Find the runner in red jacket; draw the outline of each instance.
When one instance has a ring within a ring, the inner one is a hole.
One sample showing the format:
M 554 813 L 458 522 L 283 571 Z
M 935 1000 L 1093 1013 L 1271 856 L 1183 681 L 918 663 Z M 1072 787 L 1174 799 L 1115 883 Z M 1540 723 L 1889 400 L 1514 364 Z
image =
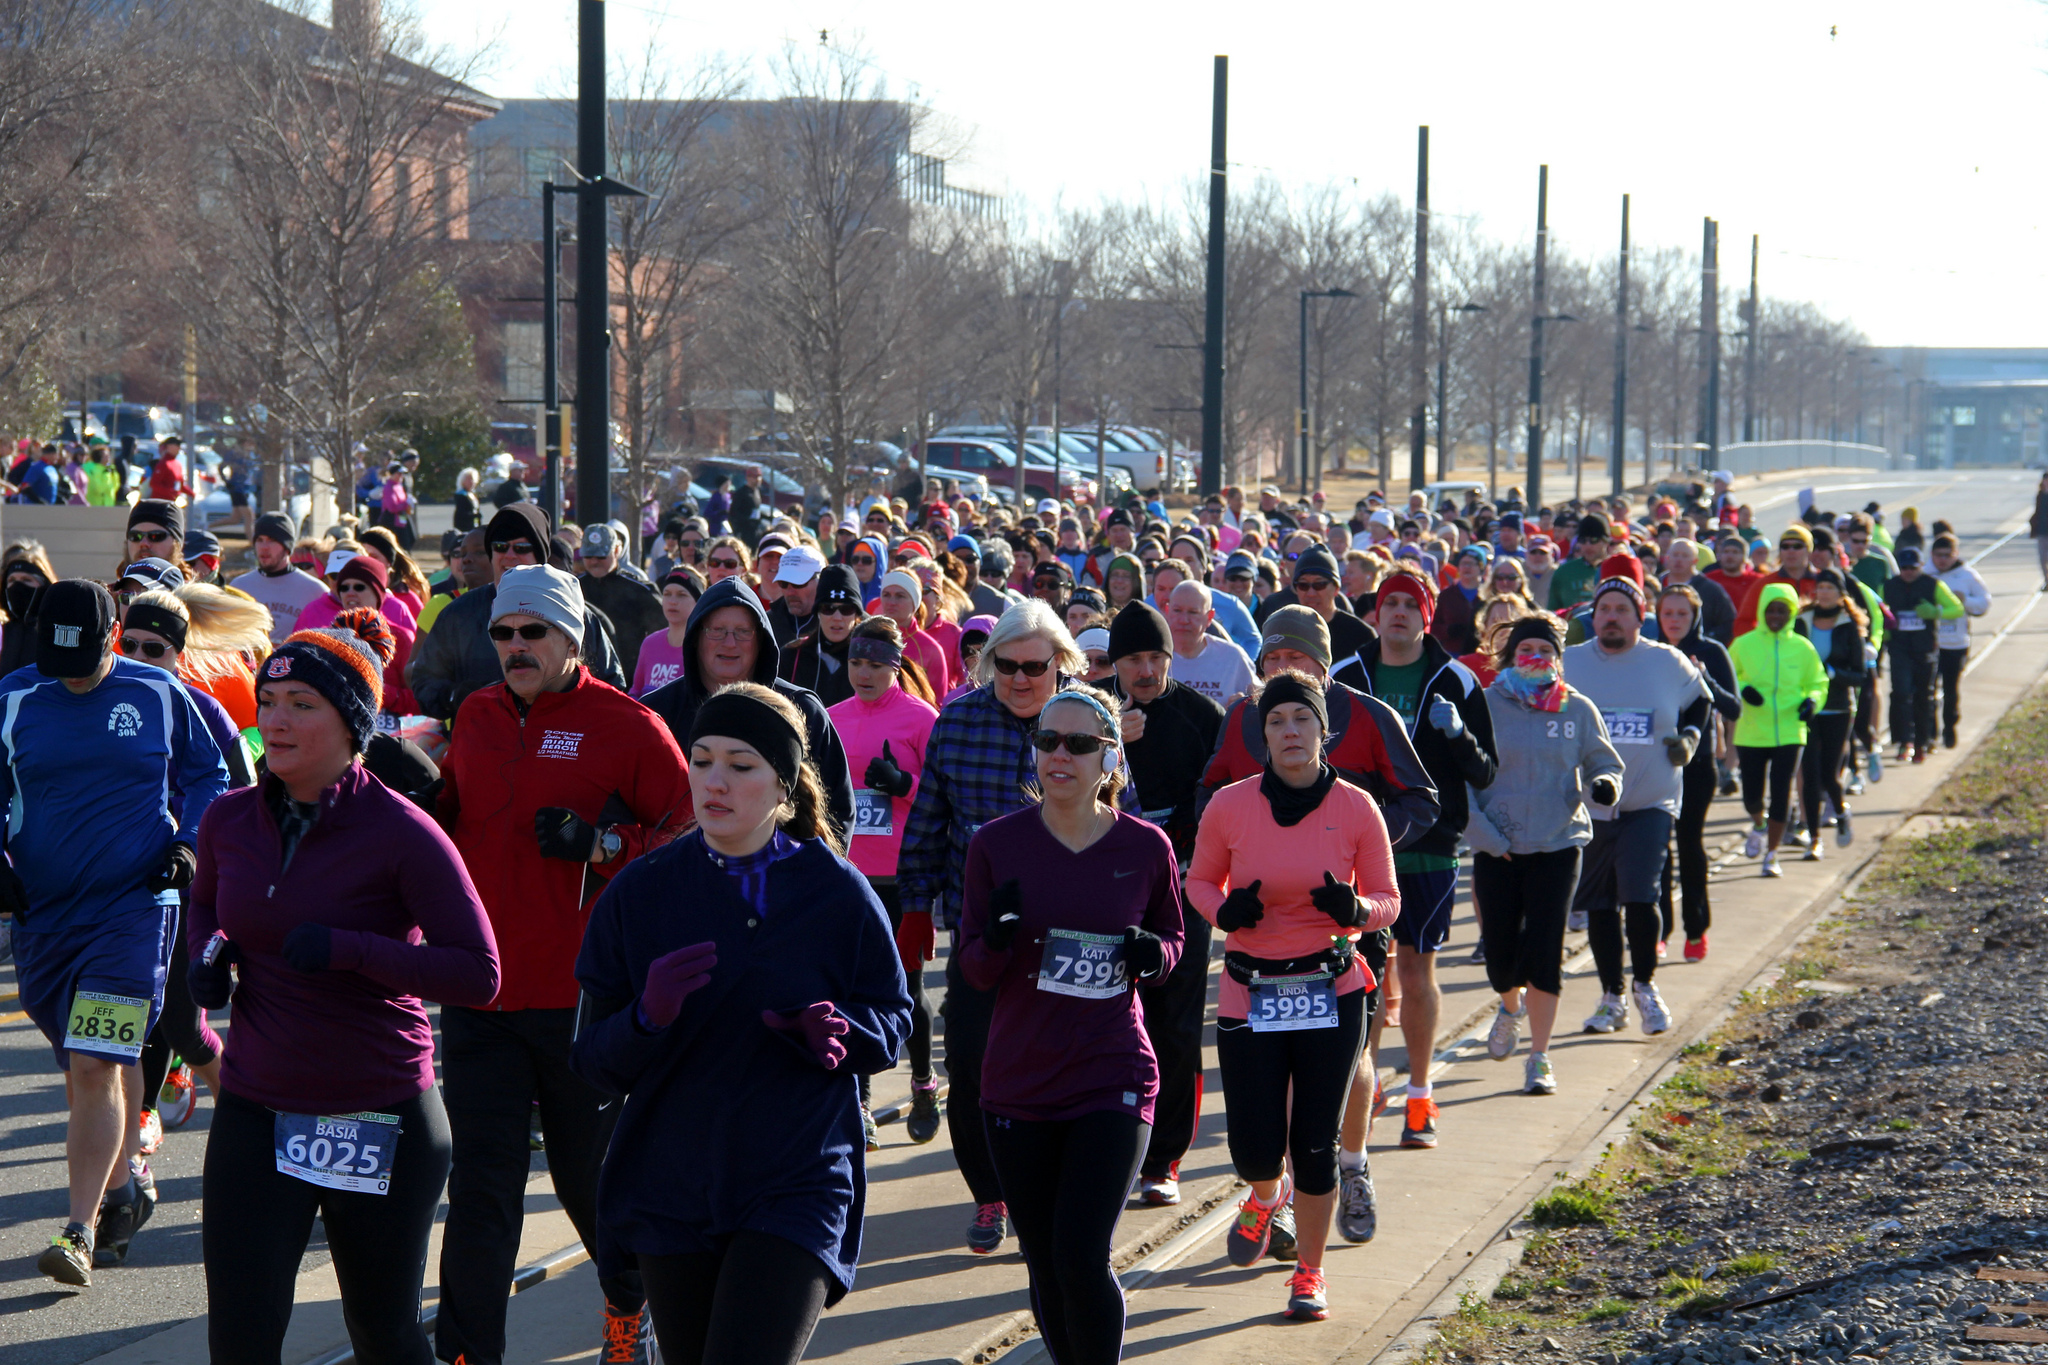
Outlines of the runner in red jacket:
M 634 857 L 679 833 L 689 808 L 686 766 L 668 727 L 652 711 L 591 675 L 579 658 L 587 616 L 578 580 L 545 564 L 509 568 L 498 582 L 488 633 L 506 680 L 470 693 L 458 713 L 437 814 L 468 868 L 500 944 L 501 987 L 487 1009 L 442 1007 L 444 1091 L 453 1141 L 436 1350 L 443 1359 L 500 1365 L 505 1351 L 505 1315 L 518 1248 L 530 1158 L 528 1130 L 536 1101 L 555 1190 L 588 1250 L 596 1253 L 596 1182 L 619 1107 L 571 1072 L 569 1060 L 580 990 L 573 971 L 596 894 Z M 606 1359 L 643 1358 L 648 1327 L 636 1278 L 604 1276 Z

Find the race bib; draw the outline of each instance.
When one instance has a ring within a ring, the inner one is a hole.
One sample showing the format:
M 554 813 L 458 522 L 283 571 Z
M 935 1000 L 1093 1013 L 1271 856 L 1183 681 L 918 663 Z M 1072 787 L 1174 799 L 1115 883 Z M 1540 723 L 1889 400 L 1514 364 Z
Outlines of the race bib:
M 148 998 L 125 997 L 95 992 L 79 991 L 75 995 L 68 1017 L 63 1045 L 66 1049 L 118 1057 L 132 1061 L 139 1058 L 146 1038 L 149 1012 L 153 1002 Z
M 876 835 L 887 836 L 893 834 L 893 799 L 886 794 L 859 787 L 855 792 L 855 817 L 851 833 L 855 835 Z
M 1047 932 L 1037 983 L 1040 990 L 1087 999 L 1112 999 L 1124 993 L 1128 986 L 1123 937 L 1054 929 Z
M 1909 610 L 1897 613 L 1896 630 L 1903 632 L 1917 632 L 1927 629 L 1926 622 L 1915 613 Z
M 1937 622 L 1936 631 L 1938 649 L 1963 649 L 1969 646 L 1970 636 L 1966 618 L 1944 619 Z
M 1612 743 L 1618 745 L 1648 745 L 1654 742 L 1653 711 L 1645 709 L 1621 708 L 1601 711 Z
M 396 1143 L 401 1130 L 396 1115 L 367 1113 L 327 1116 L 279 1113 L 275 1122 L 276 1170 L 300 1180 L 330 1189 L 385 1195 L 388 1191 Z
M 1336 1027 L 1338 1023 L 1336 998 L 1332 974 L 1323 972 L 1255 980 L 1249 989 L 1248 1023 L 1253 1032 L 1290 1031 Z

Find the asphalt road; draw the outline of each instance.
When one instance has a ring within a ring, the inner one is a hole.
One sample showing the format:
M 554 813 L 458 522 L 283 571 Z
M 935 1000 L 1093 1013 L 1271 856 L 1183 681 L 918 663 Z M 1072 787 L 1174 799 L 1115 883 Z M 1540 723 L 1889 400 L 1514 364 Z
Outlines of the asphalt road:
M 198 1195 L 210 1105 L 203 1100 L 188 1127 L 171 1135 L 152 1162 L 161 1196 L 157 1215 L 136 1240 L 127 1266 L 98 1273 L 95 1289 L 81 1294 L 58 1290 L 34 1271 L 33 1260 L 63 1217 L 63 1083 L 38 1032 L 14 1011 L 12 968 L 0 968 L 0 1355 L 11 1365 L 77 1365 L 204 1313 L 206 1305 L 200 1254 Z M 2037 475 L 2020 472 L 1844 472 L 1770 482 L 1745 491 L 1768 534 L 1790 519 L 1798 486 L 1815 486 L 1823 505 L 1846 511 L 1875 499 L 1886 507 L 1895 526 L 1899 507 L 1917 505 L 1925 524 L 1939 517 L 1955 524 L 1970 558 L 2004 535 L 2030 508 Z M 2032 564 L 2034 548 L 2022 531 L 1995 552 L 1995 563 L 2007 570 L 1990 616 L 1976 623 L 1980 649 L 2030 598 L 2010 588 L 2035 579 L 2013 571 Z M 905 1088 L 898 1078 L 877 1078 L 878 1102 Z M 950 1222 L 930 1234 L 950 1244 L 958 1233 Z M 321 1256 L 317 1230 L 309 1266 Z

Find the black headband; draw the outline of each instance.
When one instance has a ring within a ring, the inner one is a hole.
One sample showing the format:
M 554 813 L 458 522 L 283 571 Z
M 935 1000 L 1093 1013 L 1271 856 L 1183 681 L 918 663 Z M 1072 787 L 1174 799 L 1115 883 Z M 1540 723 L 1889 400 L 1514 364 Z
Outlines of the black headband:
M 189 622 L 165 608 L 151 603 L 137 603 L 129 605 L 124 618 L 124 627 L 149 631 L 162 637 L 171 643 L 173 647 L 182 651 L 186 643 Z
M 806 752 L 805 737 L 777 709 L 743 692 L 724 691 L 709 697 L 699 707 L 690 733 L 690 748 L 705 737 L 714 735 L 737 740 L 753 748 L 769 763 L 788 790 L 794 792 Z
M 848 642 L 848 659 L 863 660 L 892 667 L 899 666 L 903 657 L 903 649 L 882 637 L 877 636 L 855 635 Z
M 1329 728 L 1327 703 L 1323 690 L 1284 673 L 1267 681 L 1260 693 L 1257 705 L 1262 726 L 1272 710 L 1281 704 L 1298 703 L 1308 706 L 1316 715 L 1325 736 Z

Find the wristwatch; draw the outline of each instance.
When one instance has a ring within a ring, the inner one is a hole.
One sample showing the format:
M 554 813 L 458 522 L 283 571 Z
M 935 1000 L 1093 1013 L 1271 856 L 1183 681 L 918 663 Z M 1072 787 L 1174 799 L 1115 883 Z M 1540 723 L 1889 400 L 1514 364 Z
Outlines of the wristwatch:
M 622 840 L 612 827 L 605 827 L 599 833 L 598 844 L 603 854 L 601 861 L 610 862 L 620 854 L 623 846 Z

